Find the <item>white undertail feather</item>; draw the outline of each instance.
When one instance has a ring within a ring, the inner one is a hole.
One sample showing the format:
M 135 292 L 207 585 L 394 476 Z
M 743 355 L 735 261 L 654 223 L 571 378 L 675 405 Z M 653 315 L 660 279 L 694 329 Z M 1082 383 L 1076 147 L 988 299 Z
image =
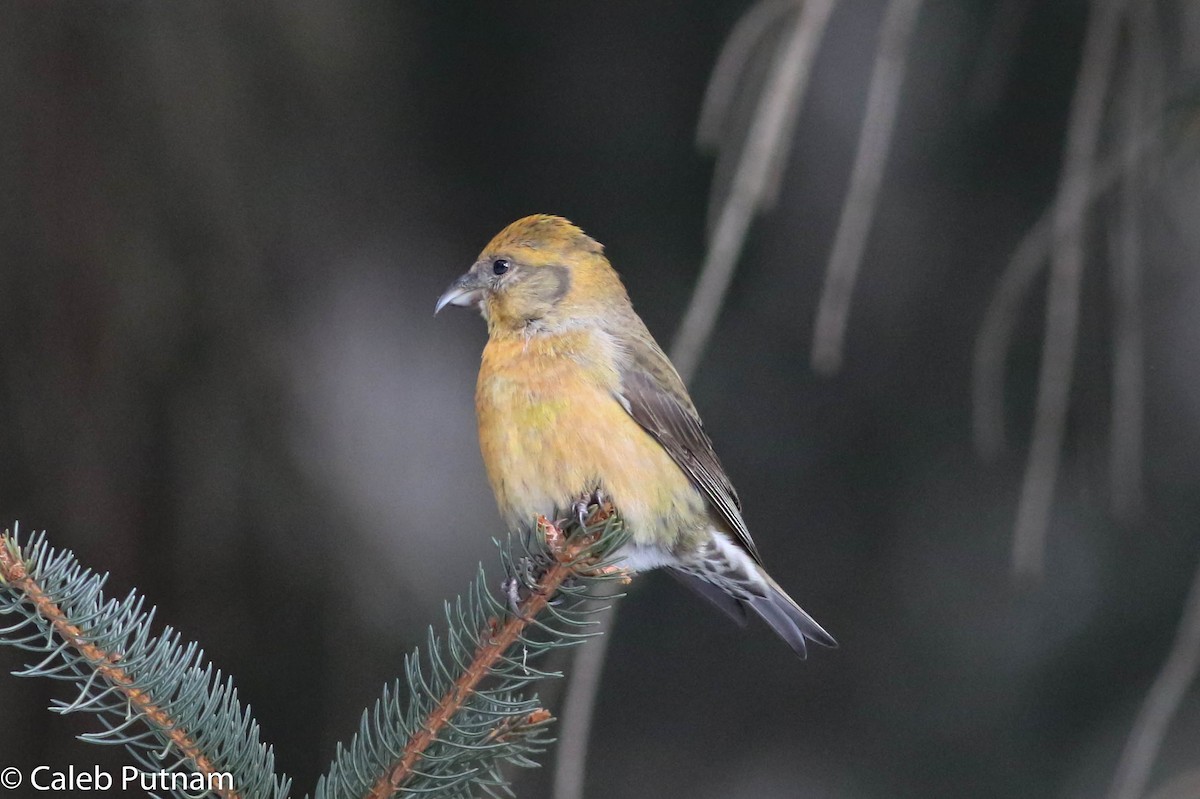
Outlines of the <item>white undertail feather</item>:
M 629 571 L 635 573 L 646 571 L 666 566 L 677 566 L 680 562 L 678 557 L 662 547 L 642 545 L 631 542 L 621 548 L 617 554 L 620 558 L 620 566 Z
M 807 654 L 806 639 L 830 647 L 837 646 L 835 639 L 826 631 L 783 590 L 744 549 L 733 542 L 727 534 L 715 529 L 710 531 L 712 537 L 695 553 L 689 553 L 682 557 L 665 549 L 651 546 L 629 545 L 621 551 L 624 567 L 636 572 L 664 566 L 671 568 L 683 581 L 740 623 L 745 623 L 745 608 L 753 609 L 802 659 Z

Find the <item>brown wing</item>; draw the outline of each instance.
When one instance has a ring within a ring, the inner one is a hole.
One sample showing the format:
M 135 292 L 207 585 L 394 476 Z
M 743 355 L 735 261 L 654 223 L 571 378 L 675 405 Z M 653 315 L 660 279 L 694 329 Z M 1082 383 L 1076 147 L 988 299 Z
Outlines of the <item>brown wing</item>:
M 741 505 L 735 490 L 717 458 L 710 441 L 678 375 L 665 356 L 655 347 L 642 345 L 629 353 L 633 361 L 620 371 L 621 386 L 618 398 L 634 420 L 655 438 L 689 477 L 692 483 L 704 494 L 739 544 L 761 565 L 761 559 L 741 515 Z

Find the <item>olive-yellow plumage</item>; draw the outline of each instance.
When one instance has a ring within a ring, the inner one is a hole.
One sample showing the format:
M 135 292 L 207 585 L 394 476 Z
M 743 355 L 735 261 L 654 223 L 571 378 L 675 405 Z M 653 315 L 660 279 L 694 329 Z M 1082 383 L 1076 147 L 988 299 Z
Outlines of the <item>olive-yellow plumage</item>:
M 631 542 L 621 554 L 630 570 L 666 566 L 737 619 L 744 621 L 746 606 L 758 612 L 802 657 L 806 638 L 832 647 L 836 642 L 767 575 L 743 521 L 737 495 L 719 463 L 681 379 L 633 309 L 622 282 L 596 242 L 561 217 L 535 215 L 513 222 L 490 242 L 474 265 L 438 300 L 438 311 L 447 304 L 477 305 L 489 326 L 475 396 L 482 456 L 501 513 L 510 528 L 527 529 L 541 515 L 551 516 L 599 490 L 614 504 L 631 533 Z
M 482 455 L 503 516 L 510 526 L 527 525 L 540 513 L 563 508 L 598 486 L 614 501 L 638 544 L 672 541 L 690 532 L 684 522 L 705 513 L 704 499 L 671 458 L 611 395 L 616 379 L 604 336 L 583 329 L 554 337 L 493 337 L 485 347 L 477 386 L 476 401 Z

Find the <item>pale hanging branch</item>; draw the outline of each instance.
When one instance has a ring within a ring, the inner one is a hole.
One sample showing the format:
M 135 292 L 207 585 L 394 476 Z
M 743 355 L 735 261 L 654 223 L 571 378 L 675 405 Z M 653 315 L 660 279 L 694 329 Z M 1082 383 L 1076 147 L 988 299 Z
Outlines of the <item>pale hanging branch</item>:
M 976 447 L 981 456 L 990 460 L 1003 449 L 1005 433 L 1004 414 L 1004 385 L 1005 363 L 1022 302 L 1045 265 L 1052 239 L 1051 213 L 1048 209 L 1026 233 L 1010 258 L 985 313 L 974 349 L 973 387 L 973 430 Z
M 805 91 L 817 49 L 835 0 L 807 0 L 781 40 L 764 84 L 729 187 L 713 230 L 699 278 L 675 339 L 671 355 L 674 364 L 685 381 L 693 375 L 710 337 L 744 243 L 750 221 L 760 209 L 770 183 L 772 166 L 778 163 L 777 151 L 789 144 L 784 135 Z
M 1173 644 L 1166 660 L 1144 700 L 1117 765 L 1113 783 L 1108 794 L 1109 799 L 1141 799 L 1149 779 L 1150 772 L 1167 729 L 1185 694 L 1196 678 L 1200 663 L 1200 568 L 1193 579 Z
M 1033 435 L 1018 507 L 1013 544 L 1013 563 L 1016 573 L 1040 578 L 1044 568 L 1044 544 L 1062 448 L 1075 356 L 1084 255 L 1083 237 L 1085 216 L 1103 113 L 1116 55 L 1122 0 L 1094 0 L 1090 11 L 1078 81 L 1071 105 L 1062 173 L 1053 211 L 1053 250 L 1047 304 L 1042 360 L 1040 365 Z
M 1020 42 L 1020 35 L 1033 0 L 1001 0 L 995 7 L 976 59 L 967 91 L 967 106 L 972 116 L 981 117 L 991 112 L 999 102 L 1011 71 L 1011 67 Z
M 1004 397 L 1005 363 L 1022 304 L 1046 264 L 1054 243 L 1053 210 L 1051 205 L 1027 231 L 1010 258 L 985 313 L 974 348 L 972 389 L 974 442 L 980 455 L 990 461 L 1005 448 Z M 1140 170 L 1146 159 L 1156 153 L 1160 138 L 1154 131 L 1155 120 L 1151 120 L 1145 130 L 1130 141 L 1128 149 L 1106 159 L 1092 173 L 1087 192 L 1087 209 L 1091 209 L 1130 170 Z
M 785 18 L 799 10 L 797 0 L 760 0 L 737 21 L 724 43 L 705 91 L 696 132 L 696 147 L 704 152 L 716 150 L 722 144 L 722 135 L 731 114 L 740 83 L 746 72 L 749 62 L 772 29 L 785 22 Z
M 1120 192 L 1116 223 L 1110 231 L 1111 292 L 1114 310 L 1112 386 L 1109 438 L 1109 493 L 1113 513 L 1117 518 L 1128 519 L 1141 507 L 1144 415 L 1144 339 L 1141 306 L 1141 244 L 1140 227 L 1142 182 L 1138 173 L 1128 170 Z
M 1200 769 L 1192 769 L 1175 776 L 1148 795 L 1146 799 L 1196 799 L 1200 794 Z
M 590 647 L 579 650 L 573 660 L 571 673 L 564 698 L 552 790 L 554 799 L 583 799 L 587 757 L 595 709 L 612 629 L 615 623 L 618 599 L 612 596 L 606 610 L 598 615 L 597 635 Z
M 1114 514 L 1119 518 L 1129 518 L 1141 507 L 1143 490 L 1144 370 L 1144 337 L 1141 306 L 1141 204 L 1146 184 L 1139 169 L 1138 140 L 1149 120 L 1161 118 L 1164 94 L 1160 90 L 1156 67 L 1161 47 L 1153 3 L 1133 3 L 1128 16 L 1131 32 L 1131 64 L 1125 88 L 1124 119 L 1123 176 L 1117 220 L 1110 242 L 1112 254 L 1112 290 L 1115 313 L 1114 326 L 1113 392 L 1110 429 L 1110 495 Z
M 865 115 L 848 188 L 831 253 L 815 321 L 811 358 L 814 369 L 825 374 L 836 374 L 841 364 L 851 299 L 877 205 L 899 103 L 909 48 L 921 7 L 921 0 L 891 0 L 885 12 L 869 87 Z

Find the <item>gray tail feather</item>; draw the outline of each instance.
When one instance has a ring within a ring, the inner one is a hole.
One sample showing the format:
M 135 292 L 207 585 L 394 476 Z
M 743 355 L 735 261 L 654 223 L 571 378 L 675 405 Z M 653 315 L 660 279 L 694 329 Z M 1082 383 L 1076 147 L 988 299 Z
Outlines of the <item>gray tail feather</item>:
M 746 608 L 752 608 L 803 660 L 807 654 L 806 639 L 826 647 L 838 647 L 836 640 L 825 630 L 764 572 L 763 576 L 768 585 L 768 594 L 745 601 L 733 596 L 721 588 L 697 575 L 675 569 L 667 569 L 673 576 L 706 599 L 741 626 L 747 623 Z
M 747 616 L 745 604 L 719 587 L 696 575 L 676 569 L 670 568 L 668 572 L 682 583 L 706 599 L 740 626 L 744 627 L 747 623 Z
M 764 576 L 770 588 L 769 593 L 763 597 L 756 597 L 749 602 L 750 606 L 795 652 L 803 660 L 807 654 L 806 639 L 826 647 L 838 647 L 837 641 L 824 629 L 768 576 L 764 572 Z

